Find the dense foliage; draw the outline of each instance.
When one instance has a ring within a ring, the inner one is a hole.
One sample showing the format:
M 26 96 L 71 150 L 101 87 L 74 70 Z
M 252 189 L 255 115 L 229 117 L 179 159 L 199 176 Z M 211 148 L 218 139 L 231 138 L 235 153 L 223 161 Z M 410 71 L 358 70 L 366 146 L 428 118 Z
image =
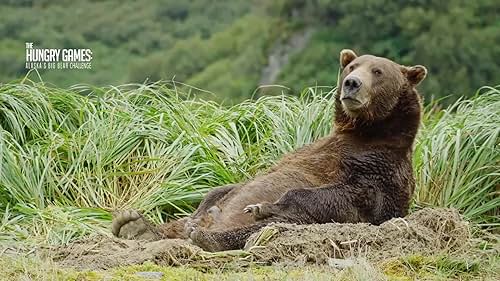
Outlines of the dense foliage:
M 112 210 L 137 207 L 157 222 L 190 212 L 208 189 L 215 186 L 242 181 L 263 171 L 284 154 L 328 134 L 332 128 L 333 91 L 322 93 L 317 89 L 309 89 L 299 97 L 283 96 L 262 97 L 254 101 L 248 101 L 229 107 L 222 107 L 213 102 L 195 100 L 182 94 L 171 84 L 131 85 L 104 88 L 81 86 L 66 90 L 27 81 L 23 83 L 7 84 L 0 86 L 0 240 L 6 241 L 30 239 L 53 243 L 65 242 L 86 233 L 105 230 L 109 225 Z M 414 165 L 418 184 L 414 208 L 424 205 L 458 207 L 464 215 L 478 224 L 500 227 L 498 194 L 499 176 L 500 90 L 486 87 L 474 99 L 459 101 L 447 110 L 428 109 L 417 141 Z
M 336 84 L 338 52 L 343 48 L 352 48 L 361 53 L 370 53 L 389 57 L 401 63 L 426 65 L 430 71 L 428 79 L 421 85 L 427 98 L 453 95 L 452 101 L 462 95 L 473 93 L 481 85 L 494 84 L 500 72 L 500 6 L 496 0 L 454 0 L 448 1 L 426 0 L 401 1 L 365 0 L 336 1 L 332 0 L 222 1 L 195 0 L 191 1 L 163 0 L 147 1 L 87 0 L 79 1 L 61 0 L 55 1 L 7 0 L 0 5 L 0 83 L 24 76 L 24 42 L 34 42 L 36 47 L 55 48 L 91 48 L 94 53 L 93 70 L 49 70 L 41 72 L 42 80 L 64 87 L 78 83 L 98 85 L 119 84 L 130 82 L 156 81 L 160 79 L 180 81 L 219 94 L 206 96 L 219 100 L 237 101 L 250 97 L 265 74 L 263 70 L 277 46 L 288 46 L 291 37 L 306 30 L 312 30 L 312 35 L 303 48 L 292 48 L 283 54 L 283 64 L 277 68 L 279 74 L 274 82 L 291 88 L 296 93 L 308 86 Z

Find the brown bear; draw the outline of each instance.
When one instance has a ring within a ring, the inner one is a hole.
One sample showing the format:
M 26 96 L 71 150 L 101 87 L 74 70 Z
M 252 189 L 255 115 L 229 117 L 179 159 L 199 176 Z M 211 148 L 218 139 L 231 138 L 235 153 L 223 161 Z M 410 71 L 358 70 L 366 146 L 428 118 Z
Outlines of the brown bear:
M 415 88 L 426 76 L 426 68 L 422 66 L 405 67 L 385 58 L 369 55 L 357 56 L 352 50 L 343 50 L 340 54 L 341 75 L 335 100 L 335 111 L 333 132 L 328 136 L 287 155 L 266 174 L 244 183 L 216 188 L 208 193 L 195 212 L 190 217 L 156 227 L 152 225 L 136 211 L 125 211 L 115 216 L 113 223 L 113 234 L 125 238 L 191 238 L 192 242 L 209 251 L 225 250 L 242 248 L 250 235 L 271 222 L 283 222 L 304 224 L 336 222 L 341 223 L 368 222 L 374 224 L 379 224 L 394 217 L 401 217 L 406 215 L 415 185 L 412 168 L 412 147 L 419 127 L 421 115 L 421 99 Z

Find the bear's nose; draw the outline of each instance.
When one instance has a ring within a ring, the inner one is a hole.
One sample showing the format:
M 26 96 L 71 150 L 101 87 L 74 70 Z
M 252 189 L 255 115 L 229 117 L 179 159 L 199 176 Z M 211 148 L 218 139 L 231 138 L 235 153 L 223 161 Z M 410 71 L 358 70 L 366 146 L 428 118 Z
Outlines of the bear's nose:
M 361 87 L 362 83 L 360 79 L 356 77 L 348 77 L 348 78 L 344 80 L 344 88 L 348 94 L 354 94 L 359 91 L 360 87 Z

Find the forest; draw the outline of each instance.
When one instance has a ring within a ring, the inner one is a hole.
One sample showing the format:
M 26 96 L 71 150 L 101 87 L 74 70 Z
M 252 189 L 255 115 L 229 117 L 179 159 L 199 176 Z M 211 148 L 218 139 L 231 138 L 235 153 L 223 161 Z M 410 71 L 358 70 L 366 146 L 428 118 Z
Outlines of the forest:
M 254 0 L 215 1 L 205 0 L 178 1 L 174 0 L 137 1 L 97 0 L 69 1 L 4 0 L 0 12 L 0 83 L 24 77 L 27 71 L 24 66 L 25 55 L 24 42 L 33 42 L 42 48 L 90 48 L 94 54 L 92 70 L 40 70 L 41 80 L 62 87 L 84 83 L 101 86 L 160 80 L 175 81 L 202 89 L 200 96 L 231 104 L 256 96 L 286 92 L 297 94 L 307 87 L 323 86 L 330 87 L 336 84 L 338 51 L 348 47 L 360 54 L 368 53 L 390 58 L 403 64 L 417 63 L 427 66 L 429 74 L 421 90 L 427 101 L 446 98 L 443 103 L 448 104 L 461 96 L 473 94 L 480 86 L 492 84 L 500 72 L 500 6 L 496 0 L 467 1 L 463 0 L 440 1 L 424 0 L 401 1 L 363 0 L 344 1 L 322 0 L 280 0 L 276 1 Z M 266 87 L 264 92 L 257 87 L 265 84 L 280 85 L 284 87 Z

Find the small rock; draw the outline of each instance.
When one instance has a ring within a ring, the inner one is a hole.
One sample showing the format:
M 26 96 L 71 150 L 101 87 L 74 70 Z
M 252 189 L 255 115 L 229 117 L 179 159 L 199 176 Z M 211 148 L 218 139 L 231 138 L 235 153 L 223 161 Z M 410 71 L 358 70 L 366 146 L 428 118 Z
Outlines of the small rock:
M 136 275 L 144 278 L 155 279 L 160 279 L 163 275 L 163 273 L 161 272 L 137 272 Z
M 331 267 L 338 269 L 345 269 L 354 266 L 355 262 L 351 259 L 339 259 L 332 258 L 328 259 L 328 265 Z

